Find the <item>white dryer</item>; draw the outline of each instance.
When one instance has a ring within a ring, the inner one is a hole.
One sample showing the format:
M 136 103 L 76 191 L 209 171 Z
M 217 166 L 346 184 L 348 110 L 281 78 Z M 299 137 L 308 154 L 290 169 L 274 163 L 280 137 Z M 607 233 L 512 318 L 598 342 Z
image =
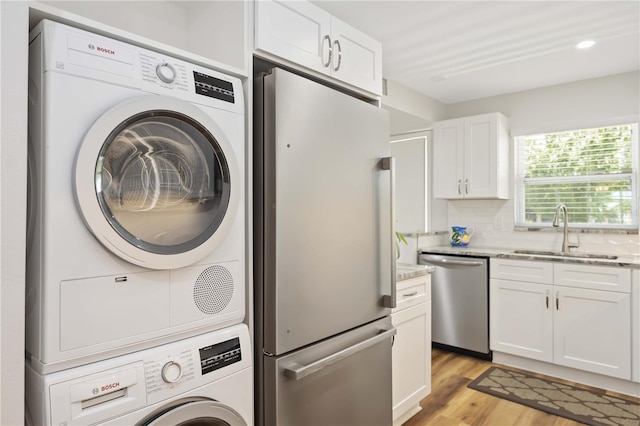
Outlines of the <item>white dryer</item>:
M 138 350 L 242 322 L 245 312 L 245 189 L 244 174 L 245 114 L 242 88 L 240 79 L 156 52 L 45 20 L 32 31 L 30 39 L 29 112 L 29 201 L 27 271 L 27 349 L 34 367 L 43 374 Z
M 176 342 L 44 376 L 28 366 L 26 380 L 26 425 L 219 425 L 244 426 L 253 424 L 253 378 L 252 355 L 247 327 L 242 324 Z

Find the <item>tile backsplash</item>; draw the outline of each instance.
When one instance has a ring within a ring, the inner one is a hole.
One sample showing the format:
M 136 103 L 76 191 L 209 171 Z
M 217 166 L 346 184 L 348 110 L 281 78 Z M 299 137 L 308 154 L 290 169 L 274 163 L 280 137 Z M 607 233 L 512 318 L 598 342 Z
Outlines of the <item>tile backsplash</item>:
M 557 251 L 561 249 L 563 236 L 562 227 L 552 231 L 548 230 L 537 231 L 515 230 L 514 225 L 514 200 L 456 200 L 448 202 L 448 226 L 465 226 L 475 228 L 470 244 L 471 247 L 550 250 Z M 569 238 L 571 242 L 579 241 L 580 246 L 575 251 L 606 254 L 629 255 L 640 256 L 640 238 L 638 234 L 595 232 L 579 233 L 571 231 L 571 224 L 569 221 Z M 408 238 L 408 245 L 401 248 L 400 262 L 415 263 L 415 254 L 418 248 L 442 245 L 448 245 L 448 231 L 445 235 L 423 235 Z

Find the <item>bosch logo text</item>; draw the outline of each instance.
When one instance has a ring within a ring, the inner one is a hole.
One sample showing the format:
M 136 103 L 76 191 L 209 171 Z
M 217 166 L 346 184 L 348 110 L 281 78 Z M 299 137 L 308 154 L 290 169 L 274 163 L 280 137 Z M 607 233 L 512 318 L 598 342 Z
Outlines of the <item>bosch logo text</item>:
M 95 49 L 100 52 L 105 53 L 112 55 L 115 55 L 115 51 L 110 49 L 104 48 L 99 46 Z
M 115 382 L 101 387 L 101 391 L 103 392 L 109 390 L 117 388 L 120 386 L 119 382 Z

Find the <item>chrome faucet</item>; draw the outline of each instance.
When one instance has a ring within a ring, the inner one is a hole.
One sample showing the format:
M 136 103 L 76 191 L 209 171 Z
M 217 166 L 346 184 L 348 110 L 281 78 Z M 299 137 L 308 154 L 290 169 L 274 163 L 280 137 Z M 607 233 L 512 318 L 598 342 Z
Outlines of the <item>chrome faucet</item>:
M 568 242 L 568 211 L 566 205 L 561 203 L 556 206 L 555 214 L 552 225 L 554 227 L 559 227 L 559 217 L 561 209 L 563 213 L 564 230 L 562 248 L 562 253 L 569 253 L 570 248 L 575 248 L 579 247 L 579 241 L 575 243 Z

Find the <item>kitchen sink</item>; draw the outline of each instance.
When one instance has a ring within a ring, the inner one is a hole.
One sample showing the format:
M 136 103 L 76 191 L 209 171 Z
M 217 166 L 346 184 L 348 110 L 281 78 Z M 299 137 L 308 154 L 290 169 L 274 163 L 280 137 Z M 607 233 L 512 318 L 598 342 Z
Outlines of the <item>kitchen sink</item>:
M 619 257 L 615 255 L 609 255 L 590 253 L 570 252 L 566 253 L 554 251 L 536 250 L 515 250 L 514 253 L 519 254 L 528 254 L 532 255 L 553 256 L 561 257 L 582 258 L 588 258 L 599 259 L 614 260 Z

